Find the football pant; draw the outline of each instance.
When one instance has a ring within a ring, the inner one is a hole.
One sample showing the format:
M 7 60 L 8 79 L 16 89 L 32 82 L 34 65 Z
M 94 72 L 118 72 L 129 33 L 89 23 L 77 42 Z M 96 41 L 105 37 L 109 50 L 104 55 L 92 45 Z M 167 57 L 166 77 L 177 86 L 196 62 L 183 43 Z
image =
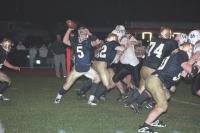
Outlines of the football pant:
M 2 82 L 6 82 L 10 85 L 11 84 L 11 80 L 6 74 L 1 71 L 0 72 L 0 81 Z
M 168 99 L 170 98 L 170 94 L 169 92 L 161 81 L 157 75 L 152 75 L 148 77 L 145 82 L 146 88 L 151 94 L 156 102 L 156 106 L 161 108 L 165 110 L 167 110 L 168 106 Z
M 156 70 L 146 66 L 142 66 L 141 70 L 140 71 L 140 76 L 139 91 L 140 93 L 144 91 L 145 89 L 145 80 Z
M 97 71 L 104 86 L 106 86 L 106 87 L 108 90 L 114 87 L 115 85 L 113 81 L 112 80 L 113 74 L 114 76 L 114 72 L 110 67 L 108 70 L 107 65 L 107 63 L 103 61 L 93 61 L 93 66 L 96 71 Z
M 80 77 L 84 75 L 86 77 L 92 80 L 92 82 L 98 84 L 100 82 L 100 78 L 97 72 L 91 67 L 90 67 L 89 71 L 85 72 L 77 72 L 75 69 L 75 67 L 73 67 L 72 70 L 66 80 L 66 81 L 63 86 L 64 90 L 69 90 L 70 88 L 76 80 Z

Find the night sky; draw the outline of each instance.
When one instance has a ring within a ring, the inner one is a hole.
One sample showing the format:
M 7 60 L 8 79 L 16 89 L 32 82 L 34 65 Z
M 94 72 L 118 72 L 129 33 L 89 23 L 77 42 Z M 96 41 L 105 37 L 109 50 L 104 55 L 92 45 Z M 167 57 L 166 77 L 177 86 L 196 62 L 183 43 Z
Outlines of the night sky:
M 200 22 L 200 8 L 198 0 L 1 0 L 0 5 L 0 20 L 23 20 L 33 22 L 35 23 L 48 24 L 66 20 L 67 19 L 72 19 L 80 23 L 91 26 L 105 26 L 113 24 L 123 23 L 125 21 L 167 21 L 196 22 Z

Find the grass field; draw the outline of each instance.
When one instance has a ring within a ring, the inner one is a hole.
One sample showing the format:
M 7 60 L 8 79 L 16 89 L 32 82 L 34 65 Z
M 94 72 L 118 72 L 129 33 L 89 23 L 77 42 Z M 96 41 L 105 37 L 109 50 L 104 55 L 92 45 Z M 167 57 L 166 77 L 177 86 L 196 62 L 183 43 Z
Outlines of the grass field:
M 140 114 L 136 114 L 128 108 L 122 107 L 116 100 L 118 93 L 115 89 L 108 94 L 106 102 L 99 103 L 97 107 L 92 107 L 86 104 L 86 101 L 80 100 L 75 91 L 80 87 L 84 79 L 79 79 L 72 88 L 63 98 L 60 104 L 56 105 L 53 102 L 56 95 L 60 87 L 61 87 L 65 79 L 59 79 L 53 76 L 40 76 L 24 74 L 8 73 L 12 80 L 12 85 L 5 95 L 11 98 L 11 102 L 0 102 L 0 119 L 5 129 L 5 133 L 137 133 L 137 128 L 144 120 L 150 110 L 143 109 Z M 160 133 L 200 133 L 200 98 L 191 95 L 190 89 L 190 85 L 182 82 L 178 85 L 178 89 L 170 103 L 168 112 L 160 118 L 167 124 L 167 128 L 154 129 Z

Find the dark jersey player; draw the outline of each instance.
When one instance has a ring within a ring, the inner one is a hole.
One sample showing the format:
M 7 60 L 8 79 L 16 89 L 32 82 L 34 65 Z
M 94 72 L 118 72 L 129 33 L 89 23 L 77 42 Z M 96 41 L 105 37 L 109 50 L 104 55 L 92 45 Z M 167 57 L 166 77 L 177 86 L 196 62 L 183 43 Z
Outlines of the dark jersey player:
M 0 69 L 4 66 L 8 67 L 9 68 L 14 70 L 18 70 L 19 72 L 20 68 L 16 66 L 14 66 L 11 64 L 6 60 L 7 56 L 11 49 L 12 45 L 12 44 L 11 40 L 10 40 L 6 38 L 4 38 L 0 45 Z M 8 101 L 10 99 L 5 97 L 4 98 L 3 94 L 7 88 L 8 88 L 11 83 L 11 81 L 9 77 L 4 73 L 1 70 L 0 73 L 0 100 L 4 101 Z
M 151 94 L 155 100 L 156 101 L 156 105 L 152 111 L 150 112 L 143 125 L 139 127 L 138 132 L 149 133 L 156 133 L 150 128 L 151 126 L 158 127 L 165 127 L 166 125 L 159 120 L 158 119 L 159 116 L 163 113 L 167 111 L 168 105 L 168 100 L 170 96 L 169 93 L 168 88 L 169 88 L 175 84 L 180 78 L 183 71 L 186 67 L 186 64 L 189 59 L 191 54 L 192 48 L 191 44 L 187 43 L 185 43 L 180 46 L 180 50 L 179 51 L 172 54 L 168 57 L 165 58 L 159 68 L 148 77 L 145 82 L 146 88 Z
M 138 103 L 135 105 L 141 105 L 145 100 L 149 99 L 149 94 L 145 91 L 145 81 L 160 65 L 165 57 L 169 56 L 174 50 L 178 48 L 178 42 L 173 39 L 171 39 L 171 28 L 167 27 L 168 26 L 165 26 L 161 27 L 160 35 L 157 37 L 152 39 L 149 45 L 149 48 L 148 53 L 144 61 L 144 63 L 140 71 L 140 77 L 139 92 L 137 92 L 132 96 L 128 99 L 128 103 L 132 103 L 134 102 Z M 133 107 L 135 106 L 130 106 Z M 136 112 L 135 108 L 134 109 Z M 140 98 L 137 98 L 138 97 Z
M 63 42 L 67 45 L 72 47 L 74 51 L 75 57 L 75 62 L 74 67 L 67 78 L 66 81 L 63 86 L 60 90 L 55 99 L 54 103 L 59 103 L 61 99 L 61 98 L 70 88 L 75 81 L 77 79 L 81 76 L 83 75 L 91 79 L 93 83 L 92 86 L 93 89 L 91 90 L 95 90 L 97 85 L 100 81 L 100 79 L 97 73 L 91 66 L 91 62 L 92 58 L 91 55 L 93 55 L 93 48 L 96 44 L 97 45 L 91 38 L 91 34 L 88 29 L 84 27 L 80 27 L 78 30 L 78 37 L 77 37 L 70 39 L 70 33 L 75 29 L 69 28 L 68 28 L 63 39 Z M 94 100 L 94 96 L 93 95 L 89 97 L 88 104 L 93 105 L 95 105 L 96 104 L 91 102 Z

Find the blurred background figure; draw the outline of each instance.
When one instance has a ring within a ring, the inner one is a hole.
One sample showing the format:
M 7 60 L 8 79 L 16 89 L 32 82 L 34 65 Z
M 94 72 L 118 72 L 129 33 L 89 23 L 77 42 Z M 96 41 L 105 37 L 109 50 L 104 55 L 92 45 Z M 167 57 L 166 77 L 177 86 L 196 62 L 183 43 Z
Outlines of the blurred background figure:
M 29 66 L 30 68 L 34 68 L 35 61 L 37 53 L 37 50 L 35 46 L 31 46 L 29 50 Z
M 46 59 L 47 61 L 48 49 L 44 43 L 39 49 L 39 58 L 41 62 L 42 67 L 43 66 L 46 66 L 47 64 Z
M 1 122 L 0 120 L 0 133 L 5 133 L 5 130 L 2 123 Z
M 50 49 L 51 43 L 49 43 L 47 49 L 48 47 L 48 52 L 46 62 L 48 67 L 50 68 L 54 68 L 54 59 L 53 58 L 54 56 L 51 50 Z
M 62 41 L 62 39 L 60 34 L 57 34 L 56 37 L 56 41 L 52 43 L 53 44 L 49 47 L 51 52 L 52 52 L 54 56 L 54 60 L 55 72 L 57 77 L 62 77 L 60 76 L 66 77 L 66 60 L 65 51 L 66 47 L 65 45 Z M 60 68 L 60 64 L 62 68 L 62 73 L 61 75 Z
M 16 47 L 16 48 L 18 51 L 22 50 L 26 50 L 26 48 L 23 44 L 22 41 L 19 41 Z

